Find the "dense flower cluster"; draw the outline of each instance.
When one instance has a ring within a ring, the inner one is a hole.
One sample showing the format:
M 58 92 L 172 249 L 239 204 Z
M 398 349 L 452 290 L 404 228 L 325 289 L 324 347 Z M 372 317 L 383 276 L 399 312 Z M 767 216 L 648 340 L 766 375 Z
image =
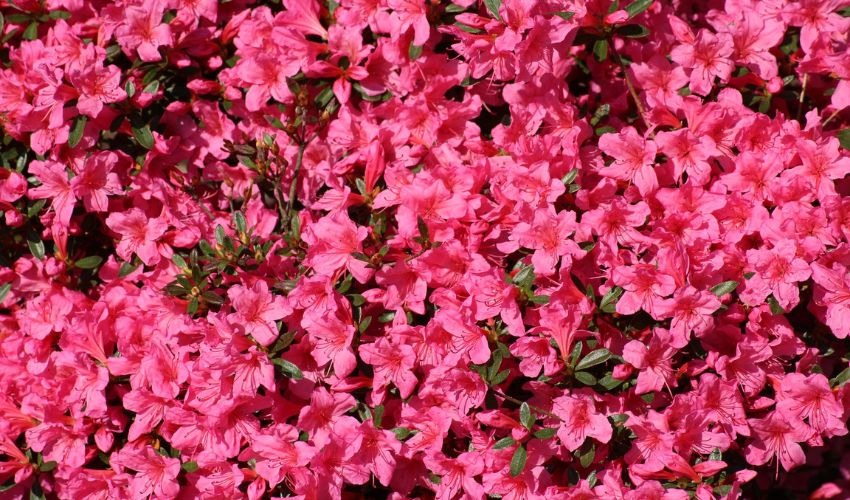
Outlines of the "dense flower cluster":
M 13 0 L 0 0 L 0 212 L 0 498 L 272 498 L 724 499 L 789 496 L 823 499 L 850 497 L 850 76 L 850 1 L 844 0 L 480 0 Z

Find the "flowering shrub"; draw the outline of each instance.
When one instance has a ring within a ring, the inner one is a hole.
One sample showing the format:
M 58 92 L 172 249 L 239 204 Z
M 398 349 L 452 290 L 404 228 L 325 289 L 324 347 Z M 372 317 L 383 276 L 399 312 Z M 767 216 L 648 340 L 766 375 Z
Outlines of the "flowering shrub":
M 270 0 L 261 4 L 246 0 L 0 0 L 0 124 L 0 211 L 0 498 L 423 498 L 586 499 L 847 498 L 850 493 L 850 180 L 850 0 L 613 1 L 605 0 Z

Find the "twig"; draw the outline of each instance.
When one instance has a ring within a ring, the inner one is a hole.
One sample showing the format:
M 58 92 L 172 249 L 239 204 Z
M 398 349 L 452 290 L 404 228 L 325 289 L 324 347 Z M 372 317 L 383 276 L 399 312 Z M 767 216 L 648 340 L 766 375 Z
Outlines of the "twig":
M 536 412 L 557 420 L 563 422 L 562 418 L 548 411 L 538 407 L 532 405 L 528 405 L 530 409 Z M 518 399 L 511 396 L 506 395 L 500 390 L 494 387 L 491 387 L 496 394 L 501 397 L 518 405 L 522 405 L 524 402 Z
M 837 109 L 824 121 L 821 124 L 821 128 L 825 127 L 828 123 L 840 113 L 843 109 Z
M 616 59 L 618 64 L 622 70 L 628 90 L 636 105 L 639 114 L 642 121 L 648 130 L 651 130 L 652 128 L 645 115 L 646 113 L 645 109 L 629 76 L 627 69 L 615 47 L 614 41 L 609 38 L 609 45 L 612 54 Z
M 291 215 L 298 182 L 298 178 L 303 161 L 303 157 L 308 141 L 300 141 L 292 178 L 289 191 L 289 196 L 287 203 L 286 214 Z
M 808 73 L 804 74 L 801 83 L 802 87 L 799 98 L 799 105 L 797 110 L 795 119 L 799 122 L 802 111 L 805 96 L 808 78 Z

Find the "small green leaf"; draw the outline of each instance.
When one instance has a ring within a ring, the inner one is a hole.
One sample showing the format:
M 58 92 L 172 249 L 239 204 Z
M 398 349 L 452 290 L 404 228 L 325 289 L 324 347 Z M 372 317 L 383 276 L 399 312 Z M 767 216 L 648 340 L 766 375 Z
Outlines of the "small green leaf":
M 609 48 L 607 39 L 599 39 L 594 42 L 593 49 L 593 53 L 597 60 L 597 61 L 601 62 L 606 60 L 608 56 L 608 50 Z
M 607 373 L 603 378 L 598 380 L 599 385 L 603 387 L 608 390 L 612 390 L 624 382 L 613 377 L 611 373 Z
M 146 149 L 152 149 L 155 143 L 155 140 L 151 132 L 149 125 L 146 125 L 140 128 L 133 127 L 132 131 L 135 138 L 140 145 Z
M 555 436 L 557 432 L 558 428 L 549 428 L 547 427 L 534 432 L 534 437 L 541 439 L 549 439 Z
M 455 22 L 454 25 L 463 31 L 464 31 L 471 34 L 479 34 L 483 33 L 483 31 L 479 29 L 469 26 L 460 22 Z
M 241 211 L 237 211 L 233 213 L 233 219 L 235 227 L 237 231 L 240 235 L 247 233 L 247 222 L 244 216 Z
M 531 430 L 536 420 L 533 415 L 527 402 L 523 402 L 520 407 L 520 423 L 527 429 Z
M 395 435 L 396 439 L 402 441 L 411 435 L 412 431 L 410 429 L 403 427 L 397 427 L 391 430 Z
M 591 374 L 587 372 L 579 371 L 574 374 L 575 379 L 585 385 L 591 386 L 596 385 L 597 379 Z
M 562 183 L 565 185 L 569 185 L 573 183 L 577 177 L 579 171 L 576 167 L 569 172 L 562 178 Z M 607 103 L 606 106 L 608 106 Z
M 11 283 L 7 283 L 1 286 L 0 287 L 0 303 L 2 303 L 5 299 L 11 289 Z
M 845 149 L 850 150 L 850 128 L 845 128 L 838 132 L 837 136 L 839 140 L 840 145 Z
M 499 440 L 493 445 L 492 449 L 499 450 L 504 449 L 514 445 L 516 442 L 510 435 Z
M 565 11 L 563 12 L 557 12 L 553 13 L 554 15 L 559 17 L 565 20 L 569 20 L 573 18 L 575 16 L 575 12 Z
M 580 341 L 573 346 L 570 355 L 569 365 L 574 367 L 578 361 L 580 355 L 583 349 L 583 343 Z
M 68 146 L 72 148 L 76 147 L 79 143 L 83 135 L 88 118 L 84 114 L 77 117 L 74 123 L 74 125 L 69 134 L 68 141 Z
M 502 21 L 499 11 L 502 3 L 501 0 L 484 0 L 485 6 L 486 4 L 487 9 L 493 17 L 499 21 Z
M 381 428 L 382 420 L 385 409 L 383 405 L 377 405 L 373 410 L 373 424 L 375 428 Z
M 409 59 L 412 61 L 417 60 L 421 55 L 423 51 L 423 46 L 418 46 L 411 43 L 409 46 L 408 53 Z
M 629 19 L 633 18 L 643 12 L 647 10 L 652 4 L 654 0 L 636 0 L 624 8 L 629 15 Z
M 274 364 L 281 368 L 283 374 L 294 380 L 300 380 L 303 378 L 303 374 L 301 370 L 294 364 L 284 359 L 280 358 L 272 359 L 273 364 Z
M 370 325 L 372 320 L 372 316 L 366 316 L 360 323 L 358 326 L 358 332 L 362 334 L 363 333 L 367 330 Z
M 717 461 L 722 460 L 722 455 L 723 457 L 722 451 L 718 448 L 714 448 L 709 457 L 709 460 L 713 461 Z
M 600 348 L 589 353 L 574 367 L 578 371 L 587 369 L 605 362 L 612 356 L 609 350 L 604 348 Z
M 430 241 L 429 230 L 427 224 L 421 216 L 417 216 L 417 225 L 420 236 L 424 242 Z
M 508 377 L 510 373 L 510 369 L 506 369 L 499 373 L 489 381 L 491 385 L 498 385 L 504 382 Z
M 616 286 L 608 291 L 603 297 L 600 303 L 600 310 L 606 313 L 611 313 L 615 312 L 615 307 L 617 302 L 621 296 L 624 292 L 623 288 Z
M 131 80 L 127 80 L 126 84 L 125 85 L 125 89 L 124 89 L 128 99 L 132 98 L 135 94 L 136 92 L 136 88 L 134 82 Z
M 711 288 L 711 292 L 717 296 L 717 297 L 721 297 L 735 290 L 738 286 L 740 282 L 733 280 L 725 281 Z
M 196 461 L 187 461 L 189 462 L 184 462 L 181 466 L 182 470 L 188 473 L 192 473 L 198 470 L 198 465 Z
M 512 477 L 515 477 L 522 473 L 525 467 L 527 459 L 527 452 L 524 446 L 520 445 L 515 451 L 512 457 L 510 464 L 510 473 Z
M 77 260 L 74 264 L 76 268 L 83 269 L 93 269 L 99 266 L 103 260 L 101 256 L 89 256 L 82 259 Z
M 128 262 L 123 262 L 119 269 L 119 278 L 125 277 L 132 273 L 139 267 Z
M 215 229 L 215 239 L 217 244 L 222 248 L 225 244 L 226 233 L 221 225 L 217 225 Z
M 68 20 L 71 16 L 71 13 L 67 11 L 61 10 L 55 10 L 48 13 L 48 17 L 53 20 L 60 19 Z
M 529 265 L 524 267 L 513 277 L 512 282 L 517 285 L 520 289 L 525 290 L 530 290 L 536 277 L 535 275 L 533 266 Z
M 58 465 L 56 461 L 50 461 L 42 463 L 39 467 L 39 471 L 42 472 L 49 472 L 55 469 Z
M 831 387 L 843 387 L 850 379 L 850 367 L 847 367 L 835 377 L 830 380 Z M 2 302 L 2 293 L 0 293 L 0 302 Z
M 30 233 L 27 241 L 30 252 L 34 256 L 39 260 L 43 260 L 45 256 L 45 247 L 43 242 L 35 233 Z
M 202 294 L 202 297 L 206 303 L 214 305 L 220 305 L 224 303 L 224 298 L 218 294 L 211 291 L 207 291 Z
M 629 25 L 621 26 L 614 31 L 618 35 L 630 38 L 641 38 L 649 35 L 649 30 L 645 26 L 638 24 L 631 24 Z
M 770 310 L 773 315 L 778 315 L 785 314 L 785 311 L 775 298 L 772 295 L 768 298 L 768 302 Z
M 549 303 L 550 301 L 550 296 L 548 295 L 536 295 L 534 296 L 529 298 L 528 300 L 533 303 L 535 304 L 544 305 Z
M 467 9 L 465 7 L 455 4 L 450 4 L 445 8 L 445 12 L 450 14 L 463 12 Z
M 23 39 L 28 40 L 35 40 L 38 35 L 38 21 L 32 21 L 27 27 L 24 31 L 22 35 Z
M 595 451 L 595 446 L 591 445 L 589 449 L 584 453 L 579 456 L 579 460 L 580 464 L 583 468 L 587 468 L 592 464 L 595 457 L 596 449 Z

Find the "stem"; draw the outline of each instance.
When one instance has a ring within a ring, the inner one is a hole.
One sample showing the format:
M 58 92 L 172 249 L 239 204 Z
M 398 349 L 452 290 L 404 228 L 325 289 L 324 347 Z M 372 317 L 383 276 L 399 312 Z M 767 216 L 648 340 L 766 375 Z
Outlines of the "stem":
M 636 105 L 639 114 L 642 121 L 648 130 L 653 129 L 645 116 L 646 112 L 644 107 L 630 78 L 627 69 L 615 47 L 614 40 L 609 38 L 608 44 L 612 54 L 616 59 L 618 64 L 622 70 L 627 87 L 630 94 Z
M 805 96 L 808 78 L 808 73 L 804 74 L 801 84 L 802 86 L 801 92 L 799 98 L 799 105 L 797 110 L 795 119 L 799 122 L 802 111 Z
M 531 405 L 528 407 L 536 412 L 544 415 L 551 418 L 562 422 L 563 420 L 558 416 L 548 411 L 538 407 Z M 496 394 L 505 399 L 519 405 L 523 405 L 523 401 L 513 397 L 505 394 L 501 391 L 495 387 L 491 387 Z
M 281 216 L 287 215 L 291 216 L 298 183 L 298 178 L 303 161 L 303 156 L 307 145 L 307 141 L 300 141 L 299 144 L 293 173 L 290 185 L 288 198 L 285 212 L 282 212 Z M 281 199 L 278 203 L 282 203 Z
M 826 120 L 821 123 L 821 127 L 823 128 L 834 118 L 842 111 L 842 109 L 838 109 L 832 113 Z

